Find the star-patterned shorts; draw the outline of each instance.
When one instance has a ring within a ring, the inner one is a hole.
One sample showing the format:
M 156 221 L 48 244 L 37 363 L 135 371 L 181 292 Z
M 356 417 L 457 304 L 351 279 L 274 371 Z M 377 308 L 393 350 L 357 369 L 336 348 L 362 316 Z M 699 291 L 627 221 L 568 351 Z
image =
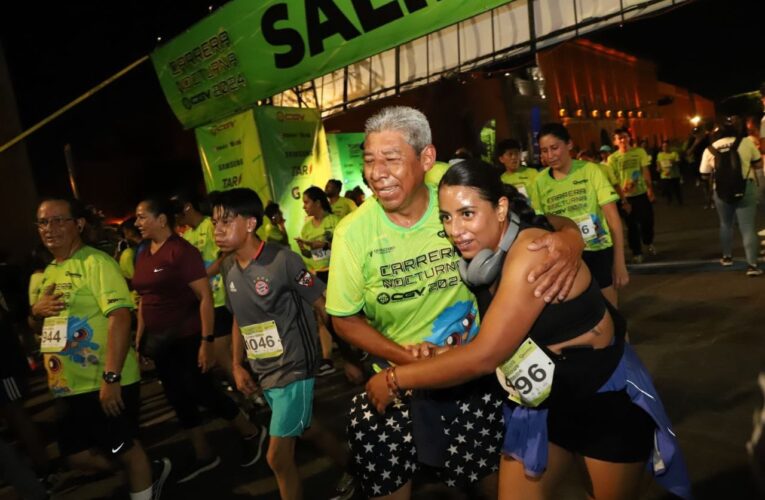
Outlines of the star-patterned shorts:
M 353 398 L 349 416 L 350 420 L 347 430 L 351 455 L 351 469 L 368 498 L 392 494 L 410 480 L 421 465 L 417 462 L 417 452 L 412 433 L 412 423 L 407 402 L 396 401 L 388 407 L 384 415 L 380 415 L 368 401 L 366 393 L 361 393 Z M 456 403 L 459 408 L 456 419 L 445 425 L 445 432 L 450 438 L 445 467 L 434 470 L 439 478 L 451 487 L 465 487 L 498 470 L 504 428 L 502 407 L 503 401 L 502 392 L 488 390 L 481 393 L 474 393 Z

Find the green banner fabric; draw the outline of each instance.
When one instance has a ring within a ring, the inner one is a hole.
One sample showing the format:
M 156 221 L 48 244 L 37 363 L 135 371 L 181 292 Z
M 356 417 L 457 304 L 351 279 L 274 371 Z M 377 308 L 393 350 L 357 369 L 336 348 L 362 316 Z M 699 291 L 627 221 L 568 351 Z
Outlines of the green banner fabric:
M 507 3 L 511 0 L 282 0 L 233 0 L 154 52 L 151 58 L 167 100 L 184 127 L 191 128 L 225 116 L 311 79 Z
M 253 111 L 249 110 L 221 121 L 197 128 L 195 132 L 207 192 L 225 190 L 237 187 L 247 187 L 256 191 L 265 203 L 272 197 L 254 117 Z
M 324 188 L 331 175 L 331 171 L 326 142 L 326 135 L 323 128 L 319 111 L 315 109 L 301 108 L 269 107 L 263 106 L 254 109 L 262 150 L 276 201 L 280 206 L 286 220 L 285 225 L 293 251 L 300 252 L 293 238 L 299 236 L 306 217 L 303 207 L 302 194 L 305 189 L 313 185 Z
M 363 175 L 363 152 L 362 145 L 365 135 L 364 133 L 329 133 L 327 137 L 329 155 L 331 163 L 332 177 L 341 180 L 343 184 L 342 194 L 356 187 L 360 187 L 365 192 L 366 196 L 371 196 L 371 192 L 368 187 L 364 184 Z

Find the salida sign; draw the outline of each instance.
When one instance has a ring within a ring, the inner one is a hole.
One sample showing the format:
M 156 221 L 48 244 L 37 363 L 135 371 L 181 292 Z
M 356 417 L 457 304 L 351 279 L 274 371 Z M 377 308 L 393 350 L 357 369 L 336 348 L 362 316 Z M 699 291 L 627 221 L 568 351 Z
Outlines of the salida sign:
M 152 60 L 169 103 L 184 127 L 194 127 L 225 116 L 284 90 L 357 61 L 509 2 L 505 0 L 266 0 L 255 2 L 247 0 L 234 0 L 152 54 Z

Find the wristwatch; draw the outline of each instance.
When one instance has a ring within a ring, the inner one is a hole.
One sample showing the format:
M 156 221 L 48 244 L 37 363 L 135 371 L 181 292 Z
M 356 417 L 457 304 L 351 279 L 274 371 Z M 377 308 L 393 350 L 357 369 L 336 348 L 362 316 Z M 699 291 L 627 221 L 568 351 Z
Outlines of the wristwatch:
M 110 372 L 103 372 L 102 377 L 104 381 L 108 384 L 116 383 L 121 381 L 121 374 L 109 371 Z
M 211 343 L 214 342 L 214 334 L 210 334 L 208 335 L 203 335 L 202 337 L 202 341 Z

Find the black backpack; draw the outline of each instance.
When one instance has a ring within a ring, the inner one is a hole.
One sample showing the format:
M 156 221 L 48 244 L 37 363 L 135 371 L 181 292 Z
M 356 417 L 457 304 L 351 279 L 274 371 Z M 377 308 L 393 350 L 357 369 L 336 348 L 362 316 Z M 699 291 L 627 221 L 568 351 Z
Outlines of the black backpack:
M 738 153 L 738 148 L 743 138 L 737 137 L 735 141 L 726 146 L 721 146 L 719 150 L 712 145 L 708 146 L 708 150 L 714 157 L 715 165 L 714 172 L 715 190 L 720 199 L 728 203 L 735 203 L 741 200 L 744 196 L 746 188 L 746 180 L 742 174 L 740 157 Z

